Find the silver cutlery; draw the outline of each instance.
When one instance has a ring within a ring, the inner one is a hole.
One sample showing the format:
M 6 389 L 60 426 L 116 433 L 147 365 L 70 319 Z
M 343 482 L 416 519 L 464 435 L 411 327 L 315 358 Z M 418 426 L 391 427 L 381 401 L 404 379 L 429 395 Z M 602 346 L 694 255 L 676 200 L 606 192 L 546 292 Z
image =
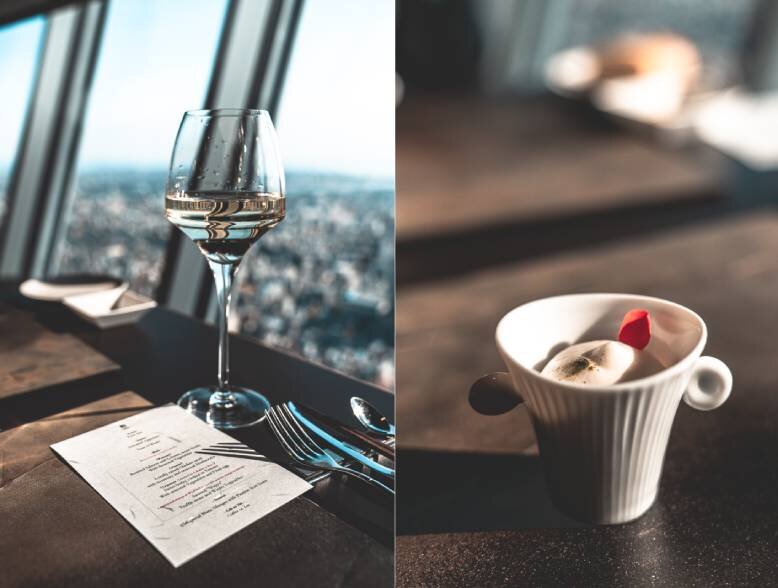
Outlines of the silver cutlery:
M 198 454 L 262 461 L 272 463 L 274 462 L 245 444 L 238 442 L 221 442 L 214 445 L 203 448 L 194 452 Z M 294 464 L 296 472 L 308 482 L 313 484 L 329 476 L 331 472 L 318 469 L 314 470 L 308 466 L 300 467 L 299 464 Z
M 350 405 L 355 418 L 368 434 L 377 440 L 377 442 L 389 448 L 393 455 L 395 451 L 395 428 L 382 413 L 367 401 L 359 397 L 352 397 L 350 400 Z
M 287 403 L 290 407 L 296 407 L 304 414 L 309 414 L 316 422 L 321 423 L 341 436 L 347 441 L 364 449 L 370 450 L 374 451 L 392 461 L 395 461 L 395 451 L 393 446 L 383 441 L 378 437 L 348 426 L 334 418 L 320 412 L 310 406 L 299 403 L 292 403 L 291 401 Z
M 287 402 L 282 405 L 296 420 L 307 432 L 312 433 L 319 439 L 335 449 L 346 457 L 357 462 L 379 474 L 394 478 L 395 472 L 393 468 L 377 461 L 371 456 L 367 456 L 357 447 L 342 439 L 335 437 L 322 428 L 313 420 L 305 416 L 296 406 L 293 402 Z
M 351 397 L 350 404 L 353 413 L 357 421 L 370 433 L 394 445 L 395 433 L 395 428 L 382 413 L 367 401 L 359 397 Z
M 311 468 L 340 472 L 360 479 L 393 494 L 395 493 L 394 489 L 369 475 L 361 471 L 343 466 L 312 439 L 306 430 L 286 405 L 278 405 L 265 410 L 266 420 L 272 431 L 284 450 L 292 460 L 301 465 Z

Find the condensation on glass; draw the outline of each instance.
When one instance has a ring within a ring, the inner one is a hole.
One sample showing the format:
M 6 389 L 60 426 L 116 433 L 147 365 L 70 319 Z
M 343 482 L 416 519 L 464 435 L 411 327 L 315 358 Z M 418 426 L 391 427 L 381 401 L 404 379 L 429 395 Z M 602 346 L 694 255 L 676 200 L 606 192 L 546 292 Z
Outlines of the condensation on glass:
M 56 274 L 80 272 L 107 273 L 128 279 L 135 290 L 152 296 L 159 280 L 170 227 L 165 220 L 161 204 L 170 154 L 182 112 L 201 107 L 206 93 L 227 4 L 226 0 L 141 0 L 113 0 L 108 5 L 107 21 L 90 98 L 88 103 L 77 166 L 75 188 L 55 250 L 50 271 Z

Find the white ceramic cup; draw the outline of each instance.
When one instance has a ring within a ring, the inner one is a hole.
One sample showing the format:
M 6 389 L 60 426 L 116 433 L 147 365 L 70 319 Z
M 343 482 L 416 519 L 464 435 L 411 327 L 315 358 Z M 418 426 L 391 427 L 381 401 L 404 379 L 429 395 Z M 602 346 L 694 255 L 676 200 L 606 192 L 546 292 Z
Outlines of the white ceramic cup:
M 700 357 L 707 338 L 706 325 L 698 315 L 685 307 L 662 299 L 626 294 L 577 294 L 542 299 L 517 307 L 502 318 L 496 329 L 497 347 L 512 376 L 514 387 L 527 406 L 535 431 L 550 493 L 559 509 L 577 519 L 594 523 L 622 523 L 638 518 L 649 509 L 656 498 L 669 434 L 681 397 L 690 406 L 699 410 L 711 410 L 721 405 L 729 397 L 733 377 L 726 365 L 713 357 Z M 596 386 L 557 382 L 539 373 L 547 361 L 560 350 L 574 343 L 600 339 L 615 339 L 625 312 L 637 308 L 649 310 L 653 335 L 647 348 L 668 368 L 649 377 L 609 386 Z

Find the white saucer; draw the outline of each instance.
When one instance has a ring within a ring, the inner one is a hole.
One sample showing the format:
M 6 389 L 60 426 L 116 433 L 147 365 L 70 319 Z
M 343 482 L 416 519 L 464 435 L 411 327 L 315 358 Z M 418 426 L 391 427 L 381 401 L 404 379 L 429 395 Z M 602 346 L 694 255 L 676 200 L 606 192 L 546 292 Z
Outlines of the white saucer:
M 115 289 L 122 286 L 126 289 L 127 283 L 122 283 L 118 280 L 112 280 L 107 278 L 106 280 L 89 283 L 59 283 L 52 281 L 44 281 L 36 279 L 30 279 L 23 282 L 19 288 L 20 293 L 26 297 L 34 300 L 50 302 L 62 301 L 65 297 L 100 291 Z
M 70 296 L 64 299 L 62 303 L 82 318 L 102 329 L 133 323 L 137 321 L 150 310 L 157 306 L 156 301 L 135 292 L 120 288 L 94 292 Z

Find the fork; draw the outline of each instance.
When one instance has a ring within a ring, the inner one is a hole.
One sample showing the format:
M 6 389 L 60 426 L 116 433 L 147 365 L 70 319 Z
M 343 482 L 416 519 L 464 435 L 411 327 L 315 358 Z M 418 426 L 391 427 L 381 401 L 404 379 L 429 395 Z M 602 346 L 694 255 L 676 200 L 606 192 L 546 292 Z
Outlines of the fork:
M 333 458 L 319 445 L 312 439 L 285 405 L 271 407 L 265 411 L 268 423 L 274 435 L 291 459 L 301 465 L 312 468 L 334 471 L 353 476 L 393 494 L 395 490 L 374 478 L 360 471 L 343 466 Z

